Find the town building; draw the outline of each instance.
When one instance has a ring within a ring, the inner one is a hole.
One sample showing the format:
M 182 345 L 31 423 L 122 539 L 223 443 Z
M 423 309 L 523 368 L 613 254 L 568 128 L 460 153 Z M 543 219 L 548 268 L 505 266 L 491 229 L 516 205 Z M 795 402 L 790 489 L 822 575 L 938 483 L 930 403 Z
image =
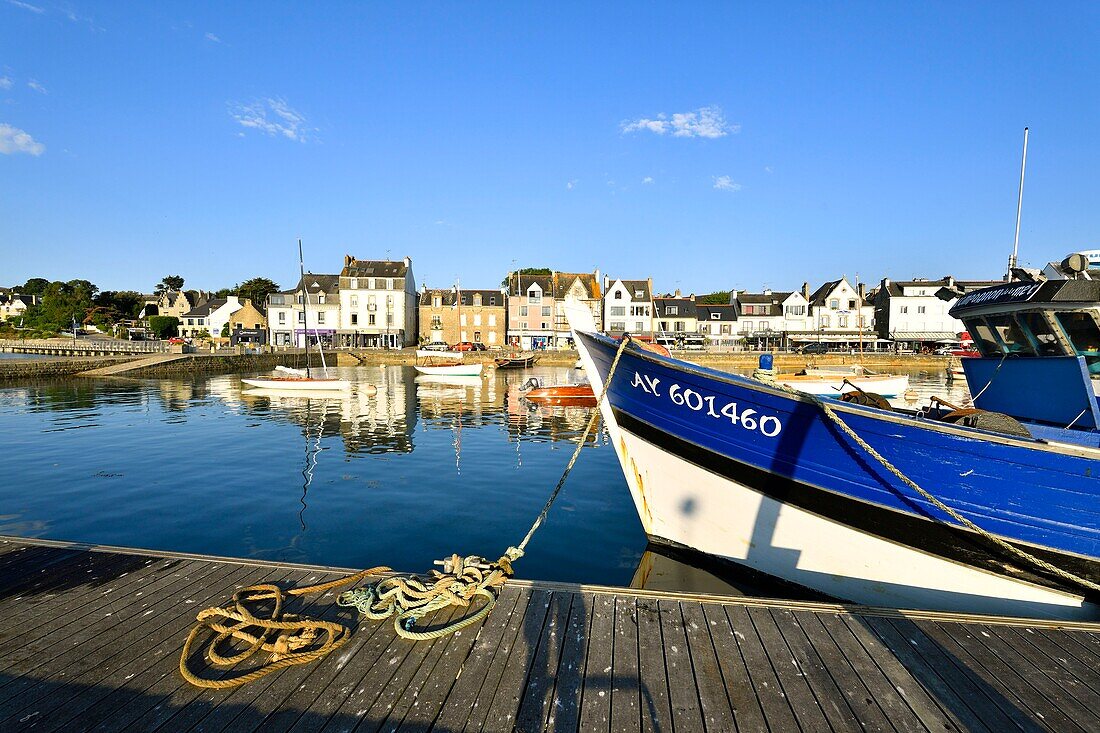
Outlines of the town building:
M 723 349 L 732 349 L 739 344 L 737 304 L 703 304 L 696 302 L 696 317 L 699 333 L 703 335 L 708 348 Z
M 278 346 L 292 346 L 300 348 L 305 346 L 307 332 L 311 343 L 319 343 L 328 348 L 333 347 L 340 318 L 340 274 L 315 274 L 307 272 L 294 289 L 268 295 L 268 315 L 269 343 Z
M 240 308 L 231 315 L 228 325 L 228 333 L 231 345 L 235 345 L 239 343 L 266 344 L 268 340 L 268 327 L 266 315 L 256 307 L 250 299 L 242 299 Z
M 804 285 L 803 291 L 773 291 L 767 288 L 758 293 L 731 291 L 731 299 L 738 307 L 738 334 L 748 348 L 759 349 L 789 348 L 792 344 L 789 333 L 806 333 L 813 327 L 808 300 L 809 292 L 808 285 Z
M 419 339 L 421 343 L 442 342 L 452 345 L 461 342 L 483 343 L 487 348 L 501 348 L 507 343 L 507 311 L 505 290 L 470 290 L 453 287 L 449 289 L 429 289 L 425 286 L 420 292 L 419 317 Z
M 950 316 L 949 311 L 956 299 L 967 292 L 1002 284 L 1004 280 L 957 280 L 949 275 L 938 280 L 917 279 L 906 281 L 895 281 L 883 277 L 874 301 L 875 325 L 879 338 L 892 340 L 899 348 L 922 349 L 934 348 L 938 342 L 955 340 L 964 330 L 963 322 Z
M 513 273 L 508 277 L 507 294 L 507 306 L 508 310 L 507 333 L 508 343 L 510 347 L 526 350 L 540 350 L 554 347 L 556 333 L 554 327 L 556 304 L 553 276 Z
M 602 295 L 603 289 L 599 269 L 591 273 L 577 273 L 553 272 L 552 277 L 554 291 L 556 295 L 553 307 L 554 319 L 553 323 L 554 333 L 553 346 L 557 348 L 570 348 L 574 346 L 572 332 L 565 311 L 566 307 L 585 307 L 591 312 L 597 331 L 603 330 L 603 300 Z
M 624 332 L 628 332 L 633 336 L 645 339 L 651 339 L 653 334 L 654 307 L 652 293 L 652 278 L 644 280 L 605 280 L 602 321 L 605 333 L 614 337 L 621 337 Z
M 401 261 L 379 260 L 359 260 L 350 255 L 345 255 L 343 268 L 339 276 L 339 302 L 338 345 L 344 347 L 398 349 L 415 344 L 418 338 L 417 321 L 418 312 L 417 305 L 418 295 L 412 270 L 412 258 L 406 257 Z
M 809 341 L 817 341 L 839 347 L 873 346 L 877 335 L 874 329 L 874 306 L 866 301 L 864 284 L 860 283 L 855 288 L 844 278 L 826 282 L 807 297 L 812 321 L 812 332 L 799 332 L 788 329 L 790 340 L 795 345 Z M 804 291 L 808 289 L 808 284 L 803 284 Z
M 673 340 L 677 345 L 681 345 L 688 334 L 698 334 L 697 316 L 695 296 L 682 297 L 678 289 L 674 295 L 654 298 L 654 336 L 658 341 Z
M 16 321 L 23 317 L 27 308 L 40 302 L 39 296 L 21 294 L 8 290 L 4 290 L 0 292 L 0 320 L 5 320 Z
M 231 296 L 224 298 L 216 298 L 207 300 L 179 317 L 180 322 L 177 331 L 179 336 L 187 338 L 216 338 L 221 336 L 224 328 L 228 334 L 228 324 L 232 314 L 241 309 L 242 305 L 237 296 Z
M 174 317 L 182 319 L 185 314 L 197 308 L 213 297 L 211 293 L 200 290 L 169 290 L 160 294 L 157 298 L 155 309 L 146 307 L 143 312 L 145 317 L 156 315 Z

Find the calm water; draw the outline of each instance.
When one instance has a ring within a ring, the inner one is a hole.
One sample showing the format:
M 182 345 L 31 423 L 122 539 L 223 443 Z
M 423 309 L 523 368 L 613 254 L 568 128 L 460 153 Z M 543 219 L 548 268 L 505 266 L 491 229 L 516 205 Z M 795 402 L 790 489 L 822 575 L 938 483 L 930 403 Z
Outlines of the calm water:
M 43 358 L 41 355 L 31 354 L 14 353 L 0 352 L 0 360 L 16 360 L 39 359 Z
M 488 379 L 429 380 L 406 366 L 333 370 L 354 382 L 353 394 L 340 400 L 249 393 L 235 375 L 179 380 L 64 380 L 25 386 L 0 386 L 0 476 L 0 533 L 160 549 L 356 567 L 384 564 L 415 572 L 454 552 L 495 557 L 522 538 L 571 455 L 589 413 L 585 408 L 531 408 L 519 398 L 519 387 L 533 374 L 547 383 L 577 382 L 581 373 L 564 367 L 496 373 Z M 564 491 L 516 569 L 522 578 L 628 585 L 638 569 L 647 544 L 613 452 L 602 433 L 585 447 Z M 942 374 L 913 374 L 916 391 L 960 400 L 964 394 L 946 386 Z M 365 385 L 377 386 L 377 395 L 367 396 Z

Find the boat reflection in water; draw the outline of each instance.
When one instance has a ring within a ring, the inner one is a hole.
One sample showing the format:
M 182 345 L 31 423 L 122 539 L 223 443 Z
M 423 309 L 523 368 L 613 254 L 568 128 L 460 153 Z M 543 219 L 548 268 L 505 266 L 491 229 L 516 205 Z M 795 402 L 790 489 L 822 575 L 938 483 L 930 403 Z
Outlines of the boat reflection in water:
M 830 602 L 836 600 L 800 586 L 785 582 L 778 578 L 754 571 L 750 568 L 683 548 L 650 541 L 644 551 L 630 583 L 631 588 L 644 590 L 730 596 Z

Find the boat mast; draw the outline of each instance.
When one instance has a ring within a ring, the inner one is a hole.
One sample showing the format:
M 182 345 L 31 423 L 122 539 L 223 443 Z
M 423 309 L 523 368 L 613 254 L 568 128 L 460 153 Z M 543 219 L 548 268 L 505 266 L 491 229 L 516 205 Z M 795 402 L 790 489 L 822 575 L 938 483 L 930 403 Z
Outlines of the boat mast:
M 307 378 L 311 378 L 309 350 L 308 321 L 308 288 L 305 280 L 304 261 L 301 238 L 298 239 L 301 281 L 303 291 L 303 322 L 304 326 L 303 331 L 305 344 L 306 362 L 306 370 Z
M 1006 281 L 1012 281 L 1013 277 L 1012 271 L 1016 268 L 1022 204 L 1022 199 L 1024 188 L 1024 177 L 1026 166 L 1026 160 L 1028 141 L 1029 129 L 1025 126 L 1024 135 L 1020 179 L 1018 197 L 1018 202 L 1013 250 L 1008 262 L 1008 271 Z

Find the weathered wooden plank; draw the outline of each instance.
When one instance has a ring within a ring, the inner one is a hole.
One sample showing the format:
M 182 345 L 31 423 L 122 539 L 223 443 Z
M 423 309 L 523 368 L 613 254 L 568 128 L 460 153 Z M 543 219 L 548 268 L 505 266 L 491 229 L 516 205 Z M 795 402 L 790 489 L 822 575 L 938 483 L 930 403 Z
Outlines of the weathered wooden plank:
M 764 731 L 768 729 L 761 707 L 729 621 L 721 606 L 713 604 L 702 604 L 701 609 L 704 620 L 708 627 L 710 642 L 713 646 L 718 667 L 733 715 L 736 728 L 741 731 Z
M 219 730 L 228 726 L 245 729 L 259 722 L 293 691 L 294 687 L 317 668 L 316 664 L 292 667 L 275 674 L 269 675 L 249 684 L 223 691 L 203 691 L 199 696 L 180 708 L 166 725 L 173 731 L 200 731 Z M 287 602 L 288 611 L 308 617 L 318 616 L 334 600 L 332 596 L 311 595 L 292 599 Z M 278 584 L 285 589 L 329 582 L 341 577 L 330 573 L 291 571 Z M 218 672 L 218 677 L 228 677 L 251 668 L 266 658 L 266 654 L 258 653 L 255 658 L 244 663 L 237 668 Z
M 903 635 L 888 619 L 845 617 L 851 630 L 868 629 L 878 639 L 881 657 L 872 653 L 895 688 L 906 689 L 915 684 L 921 685 L 944 712 L 957 719 L 960 730 L 1013 730 L 1019 722 L 1026 723 L 1026 717 L 1018 715 L 1013 719 L 984 692 L 987 686 L 979 680 L 953 655 L 909 623 Z M 901 663 L 896 669 L 890 670 L 883 661 L 896 659 Z
M 488 676 L 495 658 L 506 643 L 506 636 L 511 632 L 514 639 L 514 633 L 524 613 L 529 592 L 512 585 L 506 585 L 495 607 L 480 630 L 471 654 L 462 665 L 454 685 L 446 696 L 436 722 L 437 727 L 444 731 L 458 731 L 464 728 L 470 713 Z
M 791 611 L 784 609 L 768 609 L 770 619 L 785 641 L 791 656 L 793 665 L 810 689 L 833 731 L 860 731 L 870 727 L 863 720 L 858 720 L 843 691 L 837 686 L 817 651 L 807 637 Z M 879 729 L 892 729 L 879 714 L 876 724 Z
M 377 658 L 377 653 L 371 654 L 367 645 L 379 635 L 388 639 L 394 636 L 392 620 L 374 621 L 360 618 L 357 609 L 337 606 L 334 599 L 345 589 L 340 588 L 318 598 L 312 612 L 321 618 L 338 622 L 353 630 L 351 639 L 344 647 L 318 662 L 313 670 L 308 670 L 295 689 L 265 718 L 254 716 L 254 724 L 248 725 L 236 721 L 228 727 L 235 731 L 262 729 L 266 733 L 289 730 L 297 726 L 314 730 L 337 710 L 353 689 L 351 685 L 363 677 L 369 664 Z M 343 677 L 345 673 L 355 678 Z
M 1087 654 L 1076 655 L 1055 640 L 1055 630 L 1041 630 L 1004 626 L 990 626 L 990 631 L 1004 637 L 1008 643 L 1016 645 L 1030 645 L 1040 653 L 1048 657 L 1051 663 L 1059 665 L 1063 671 L 1089 688 L 1091 695 L 1100 695 L 1100 659 L 1089 658 Z
M 640 730 L 641 702 L 638 626 L 635 598 L 627 596 L 615 598 L 615 617 L 611 701 L 611 733 L 633 733 Z
M 799 730 L 799 726 L 787 696 L 783 689 L 746 609 L 739 606 L 726 606 L 724 610 L 739 648 L 768 727 L 772 730 Z
M 657 601 L 651 598 L 638 598 L 636 602 L 638 626 L 639 652 L 639 675 L 642 701 L 641 730 L 647 733 L 656 733 L 672 730 L 672 718 L 667 670 L 665 664 L 664 645 L 660 622 L 660 612 Z
M 432 673 L 423 683 L 415 697 L 415 701 L 401 722 L 401 728 L 406 730 L 425 731 L 439 718 L 450 694 L 456 689 L 467 670 L 467 663 L 483 642 L 486 635 L 496 637 L 503 625 L 497 618 L 508 619 L 519 595 L 514 592 L 506 594 L 502 592 L 489 616 L 479 624 L 459 631 L 447 646 Z M 473 698 L 472 694 L 464 699 L 467 707 Z
M 101 676 L 104 665 L 121 649 L 120 644 L 149 642 L 167 621 L 185 612 L 180 606 L 185 597 L 185 583 L 177 582 L 165 593 L 150 597 L 147 604 L 151 613 L 137 616 L 138 611 L 128 605 L 126 614 L 98 613 L 90 622 L 60 629 L 56 635 L 48 635 L 25 646 L 18 661 L 4 663 L 10 682 L 0 689 L 0 719 L 23 707 L 33 703 L 47 691 L 48 686 L 40 683 L 60 675 L 71 681 L 87 674 Z M 53 702 L 61 701 L 62 694 L 54 692 L 50 696 Z
M 547 729 L 553 731 L 578 731 L 591 619 L 591 612 L 594 597 L 590 594 L 574 594 L 558 670 L 558 675 L 554 690 L 551 714 L 547 722 Z
M 11 603 L 21 601 L 26 598 L 59 586 L 59 581 L 64 578 L 85 578 L 89 574 L 101 568 L 108 567 L 117 560 L 117 556 L 94 553 L 82 553 L 72 550 L 61 553 L 51 552 L 52 548 L 42 548 L 43 551 L 33 556 L 25 556 L 22 562 L 8 569 L 0 579 L 0 595 L 6 609 Z
M 171 590 L 178 584 L 190 582 L 190 578 L 207 578 L 216 570 L 210 563 L 194 563 L 176 567 L 159 566 L 148 576 L 142 575 L 117 587 L 75 589 L 71 592 L 50 600 L 51 605 L 45 609 L 28 609 L 26 617 L 21 613 L 12 617 L 18 620 L 33 618 L 36 623 L 30 627 L 24 622 L 0 632 L 6 634 L 14 634 L 19 641 L 18 647 L 4 650 L 0 656 L 0 662 L 6 666 L 16 664 L 30 656 L 35 656 L 42 660 L 43 650 L 59 649 L 58 643 L 70 637 L 75 631 L 96 623 L 109 624 L 131 616 L 135 608 L 142 609 L 143 603 Z
M 1074 665 L 1075 669 L 1085 669 L 1100 674 L 1100 647 L 1093 648 L 1087 642 L 1088 633 L 1057 630 L 1044 630 L 1039 632 L 1043 638 L 1055 645 L 1065 653 L 1070 663 Z
M 102 731 L 114 731 L 122 729 L 138 720 L 153 726 L 174 714 L 178 707 L 171 702 L 173 694 L 187 692 L 194 696 L 199 695 L 199 690 L 186 684 L 178 674 L 177 667 L 184 640 L 199 610 L 216 605 L 223 605 L 236 589 L 262 582 L 277 582 L 286 572 L 276 568 L 261 568 L 235 565 L 233 573 L 221 576 L 204 590 L 205 597 L 188 606 L 188 612 L 181 620 L 187 625 L 174 635 L 165 634 L 161 645 L 144 655 L 132 668 L 137 668 L 140 663 L 147 663 L 146 667 L 121 684 L 82 715 L 81 723 L 87 730 Z
M 1012 666 L 1023 677 L 1030 680 L 1038 692 L 1047 696 L 1056 704 L 1065 699 L 1060 706 L 1071 716 L 1095 730 L 1100 730 L 1100 721 L 1097 717 L 1096 708 L 1100 701 L 1097 691 L 1072 670 L 1063 665 L 1065 661 L 1048 652 L 1041 635 L 1030 634 L 1022 629 L 986 624 L 976 628 L 982 636 L 989 635 L 984 642 L 993 653 Z M 1096 670 L 1082 669 L 1080 665 L 1076 665 L 1083 674 L 1098 677 Z M 1033 668 L 1037 674 L 1029 673 L 1028 667 Z M 1036 639 L 1034 643 L 1027 638 Z
M 232 690 L 212 690 L 196 688 L 185 682 L 174 669 L 179 657 L 172 661 L 173 672 L 167 673 L 166 665 L 157 669 L 166 673 L 140 701 L 140 705 L 131 705 L 120 712 L 129 722 L 125 727 L 117 726 L 123 730 L 144 731 L 155 730 L 171 719 L 200 697 L 205 698 L 207 706 L 213 706 L 231 694 Z M 246 569 L 246 574 L 233 582 L 231 587 L 216 596 L 206 595 L 203 602 L 189 605 L 190 613 L 182 619 L 184 625 L 178 632 L 178 646 L 171 656 L 175 657 L 180 651 L 184 639 L 194 621 L 195 614 L 203 608 L 218 605 L 224 605 L 233 592 L 256 584 L 284 584 L 293 572 L 283 568 L 263 568 Z M 195 650 L 188 663 L 192 669 L 204 669 L 206 663 L 200 651 Z M 225 679 L 234 670 L 206 669 L 203 675 L 211 679 Z M 139 716 L 131 716 L 135 708 L 144 710 Z M 173 724 L 169 724 L 166 729 L 174 730 Z
M 863 728 L 870 731 L 917 733 L 928 730 L 891 685 L 884 684 L 885 679 L 874 663 L 854 640 L 849 645 L 851 660 L 842 650 L 818 618 L 821 614 L 803 611 L 790 612 L 791 620 L 805 636 L 839 691 L 844 696 Z M 786 621 L 780 616 L 781 630 L 788 636 Z
M 690 650 L 688 646 L 681 608 L 679 602 L 671 600 L 659 600 L 658 605 L 663 639 L 665 644 L 666 666 L 670 695 L 670 707 L 675 731 L 692 731 L 704 729 L 699 700 L 699 693 L 691 662 Z
M 390 625 L 379 638 L 380 642 L 388 640 L 388 644 L 377 657 L 358 661 L 363 675 L 337 713 L 329 718 L 322 731 L 348 733 L 361 723 L 377 720 L 371 713 L 391 685 L 395 676 L 412 654 L 414 661 L 421 659 L 426 649 L 417 649 L 418 644 L 402 638 L 393 631 L 391 620 Z M 453 609 L 445 609 L 421 620 L 425 623 L 434 624 L 441 623 L 452 617 Z
M 173 594 L 149 598 L 149 610 L 153 613 L 137 616 L 143 621 L 121 620 L 121 632 L 113 635 L 108 644 L 103 644 L 82 656 L 79 646 L 73 648 L 68 656 L 64 655 L 25 678 L 32 685 L 19 697 L 25 711 L 33 708 L 38 726 L 43 727 L 55 723 L 62 726 L 79 717 L 81 725 L 90 724 L 83 714 L 117 688 L 128 686 L 133 679 L 141 679 L 152 666 L 161 665 L 174 670 L 174 660 L 169 660 L 183 643 L 182 633 L 189 617 L 193 617 L 196 610 L 180 602 L 191 591 L 181 588 Z
M 486 713 L 483 729 L 491 731 L 512 729 L 525 683 L 537 652 L 544 625 L 551 608 L 558 602 L 553 599 L 554 594 L 539 589 L 532 593 L 522 627 L 509 655 L 501 676 Z
M 580 731 L 610 731 L 611 691 L 613 660 L 615 598 L 609 595 L 598 594 L 593 597 L 591 609 L 592 618 L 590 627 L 580 711 Z
M 170 721 L 174 730 L 185 730 L 188 722 L 194 720 L 192 731 L 207 731 L 229 729 L 236 731 L 251 730 L 262 724 L 266 716 L 274 712 L 286 698 L 332 660 L 332 656 L 318 663 L 293 667 L 231 691 L 216 707 L 203 714 L 204 704 L 201 697 L 187 706 Z M 335 607 L 336 591 L 320 594 L 312 594 L 289 599 L 285 607 L 287 611 L 307 617 L 335 621 L 347 626 L 354 625 L 354 616 L 350 610 Z M 283 584 L 285 589 L 315 585 L 334 581 L 342 577 L 336 574 L 316 572 L 305 573 L 298 571 L 291 574 Z
M 703 718 L 707 731 L 733 731 L 736 727 L 733 709 L 718 663 L 708 621 L 704 616 L 701 604 L 687 601 L 680 603 L 681 610 L 687 633 L 687 640 Z
M 521 731 L 543 730 L 549 714 L 549 706 L 552 698 L 567 625 L 573 601 L 573 593 L 554 593 L 551 599 L 551 605 L 526 682 L 520 692 L 521 697 L 516 715 L 515 727 Z
M 792 655 L 772 617 L 769 608 L 749 607 L 747 612 L 764 647 L 767 651 L 770 661 L 782 688 L 801 727 L 805 730 L 829 730 L 828 718 L 819 701 L 815 698 L 797 661 Z
M 148 584 L 177 565 L 179 561 L 150 558 L 145 558 L 140 566 L 132 570 L 125 570 L 116 577 L 102 584 L 78 584 L 59 577 L 59 586 L 28 597 L 18 597 L 11 599 L 11 605 L 0 607 L 0 636 L 17 627 L 26 631 L 22 618 L 29 617 L 39 619 L 43 627 L 49 626 L 52 620 L 58 618 L 73 619 L 73 604 L 65 602 L 75 597 L 84 602 L 83 609 L 89 604 L 100 605 L 105 602 L 120 603 L 119 597 L 127 595 L 134 591 L 135 585 Z
M 983 682 L 988 696 L 994 699 L 1002 709 L 1017 713 L 1020 718 L 1029 718 L 1033 724 L 1056 729 L 1060 731 L 1087 730 L 1057 705 L 1037 694 L 1034 687 L 1010 664 L 990 650 L 988 646 L 966 627 L 951 623 L 919 622 L 917 626 L 931 639 L 947 648 L 953 642 L 956 646 L 952 651 L 967 667 L 973 676 Z
M 885 711 L 898 710 L 898 715 L 892 715 L 890 719 L 897 725 L 908 718 L 896 701 L 900 699 L 918 719 L 923 727 L 930 731 L 958 731 L 964 729 L 955 715 L 941 706 L 907 669 L 890 649 L 858 619 L 849 619 L 848 614 L 830 613 L 817 613 L 813 616 L 819 621 Z

